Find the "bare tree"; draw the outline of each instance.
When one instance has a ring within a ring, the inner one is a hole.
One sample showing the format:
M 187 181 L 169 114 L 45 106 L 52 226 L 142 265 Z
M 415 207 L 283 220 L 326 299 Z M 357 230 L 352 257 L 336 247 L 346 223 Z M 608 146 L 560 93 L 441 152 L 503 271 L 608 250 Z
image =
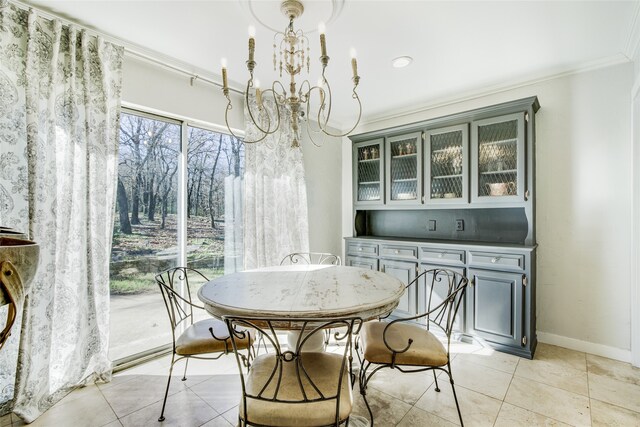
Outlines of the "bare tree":
M 121 233 L 126 234 L 132 234 L 132 230 L 128 214 L 129 210 L 127 197 L 126 190 L 122 181 L 118 176 L 117 185 L 117 203 L 119 215 L 119 221 L 120 225 L 119 229 Z

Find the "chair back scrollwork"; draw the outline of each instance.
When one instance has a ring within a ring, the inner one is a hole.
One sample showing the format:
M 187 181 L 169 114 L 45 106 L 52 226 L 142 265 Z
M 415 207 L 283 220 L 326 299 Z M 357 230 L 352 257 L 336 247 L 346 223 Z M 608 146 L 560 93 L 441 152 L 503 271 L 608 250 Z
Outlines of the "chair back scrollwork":
M 289 254 L 282 259 L 280 265 L 294 265 L 298 264 L 305 265 L 341 265 L 341 258 L 338 256 L 330 253 L 310 252 L 297 252 Z
M 190 324 L 194 323 L 193 309 L 204 309 L 204 307 L 194 303 L 192 297 L 192 280 L 203 283 L 208 281 L 207 277 L 197 270 L 186 267 L 175 267 L 158 274 L 155 279 L 161 291 L 171 325 L 174 347 L 176 339 L 175 332 L 177 327 L 182 323 L 186 321 Z
M 448 269 L 436 268 L 423 271 L 411 282 L 406 287 L 421 286 L 424 290 L 426 312 L 410 317 L 396 319 L 388 323 L 384 331 L 383 338 L 388 348 L 395 353 L 404 353 L 411 347 L 411 339 L 407 343 L 406 349 L 395 349 L 390 346 L 387 339 L 387 331 L 399 322 L 416 321 L 423 322 L 427 330 L 445 335 L 447 342 L 447 353 L 449 352 L 451 335 L 453 331 L 456 317 L 468 285 L 468 279 L 460 273 Z
M 347 419 L 351 410 L 351 383 L 354 377 L 351 367 L 352 356 L 351 347 L 352 334 L 359 332 L 362 321 L 358 318 L 315 319 L 307 318 L 270 319 L 254 317 L 225 317 L 235 352 L 237 340 L 241 339 L 240 330 L 255 329 L 263 338 L 269 351 L 256 357 L 253 361 L 248 373 L 243 370 L 242 357 L 237 357 L 242 386 L 242 398 L 239 410 L 240 425 L 286 425 L 279 422 L 289 425 L 338 425 Z M 335 352 L 316 351 L 311 349 L 314 339 L 323 339 L 325 329 L 337 329 L 345 343 Z M 299 332 L 295 343 L 287 341 L 287 333 L 281 329 L 285 324 Z M 319 424 L 313 423 L 309 417 L 320 417 L 323 421 Z

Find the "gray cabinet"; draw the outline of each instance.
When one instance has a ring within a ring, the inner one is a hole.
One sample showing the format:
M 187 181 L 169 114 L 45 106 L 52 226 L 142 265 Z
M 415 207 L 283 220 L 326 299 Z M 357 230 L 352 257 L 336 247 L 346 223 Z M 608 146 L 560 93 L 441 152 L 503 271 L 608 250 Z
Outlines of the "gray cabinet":
M 404 261 L 384 259 L 380 259 L 380 271 L 384 272 L 394 277 L 407 284 L 414 280 L 417 275 L 417 263 L 412 261 Z M 418 313 L 418 298 L 417 291 L 418 287 L 412 286 L 405 291 L 401 298 L 397 307 L 393 314 L 394 316 L 403 317 L 413 316 Z
M 472 122 L 471 166 L 472 176 L 471 182 L 472 194 L 471 201 L 491 203 L 520 202 L 525 202 L 526 185 L 525 152 L 525 113 L 521 112 Z
M 418 313 L 424 313 L 439 305 L 446 297 L 448 293 L 448 284 L 442 282 L 438 283 L 436 282 L 432 289 L 431 285 L 433 278 L 431 274 L 426 274 L 424 279 L 426 283 L 421 283 L 418 289 Z M 439 265 L 422 263 L 420 267 L 420 272 L 440 268 L 454 271 L 466 277 L 466 269 L 462 267 L 455 267 L 447 265 Z M 466 307 L 464 303 L 461 303 L 454 324 L 454 330 L 458 332 L 465 332 L 465 327 Z M 428 299 L 430 303 L 428 307 L 427 304 Z M 432 292 L 431 296 L 428 295 Z
M 384 204 L 384 157 L 383 138 L 353 144 L 353 171 L 354 193 L 354 206 L 374 206 Z
M 535 283 L 536 279 L 535 114 L 540 107 L 536 96 L 508 102 L 352 136 L 353 148 L 353 237 L 347 238 L 346 264 L 377 268 L 395 276 L 407 283 L 417 274 L 416 270 L 443 267 L 462 272 L 474 283 L 469 287 L 454 327 L 464 334 L 483 339 L 499 350 L 531 358 L 536 348 Z M 393 316 L 407 316 L 426 311 L 424 290 L 408 290 Z
M 525 357 L 532 358 L 537 344 L 535 328 L 535 247 L 465 243 L 438 243 L 388 239 L 346 238 L 347 265 L 376 268 L 399 279 L 404 283 L 410 283 L 419 272 L 435 268 L 445 268 L 461 273 L 469 279 L 469 285 L 454 324 L 455 330 L 471 337 L 481 338 L 498 350 Z M 407 289 L 391 317 L 407 317 L 426 312 L 429 277 L 424 281 Z M 435 288 L 432 303 L 440 302 L 446 293 L 444 289 Z M 366 256 L 361 256 L 364 251 Z
M 387 204 L 400 206 L 403 205 L 421 205 L 422 195 L 422 146 L 421 142 L 422 136 L 421 132 L 413 132 L 413 133 L 394 136 L 386 138 L 385 151 L 386 160 L 385 165 L 386 200 Z
M 427 130 L 425 134 L 424 149 L 424 183 L 425 203 L 435 205 L 447 205 L 465 203 L 469 202 L 469 173 L 468 169 L 469 161 L 468 157 L 469 145 L 468 124 L 459 125 Z
M 350 266 L 355 267 L 363 268 L 373 270 L 378 270 L 378 260 L 374 258 L 350 257 L 348 257 L 346 265 Z
M 469 278 L 472 284 L 468 289 L 466 296 L 466 302 L 467 312 L 472 313 L 467 320 L 467 332 L 473 335 L 481 337 L 493 343 L 516 349 L 524 346 L 525 326 L 523 322 L 524 318 L 524 274 L 520 273 L 503 272 L 477 269 L 469 269 Z

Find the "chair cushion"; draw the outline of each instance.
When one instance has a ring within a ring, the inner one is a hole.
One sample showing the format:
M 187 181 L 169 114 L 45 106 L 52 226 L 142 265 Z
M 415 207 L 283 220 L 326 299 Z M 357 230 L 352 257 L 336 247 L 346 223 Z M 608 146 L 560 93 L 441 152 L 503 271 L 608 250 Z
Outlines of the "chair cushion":
M 180 336 L 176 341 L 176 354 L 184 356 L 226 351 L 230 352 L 234 351 L 226 324 L 219 320 L 211 318 L 199 321 L 189 326 Z M 237 348 L 248 348 L 252 342 L 252 338 L 251 334 L 247 334 L 247 338 L 243 339 L 236 339 Z M 213 338 L 209 330 L 213 326 L 214 333 L 217 338 L 224 339 L 224 341 Z
M 407 346 L 409 338 L 414 341 L 406 352 L 396 354 L 395 365 L 436 366 L 447 365 L 448 359 L 447 353 L 442 343 L 430 332 L 423 327 L 412 324 L 398 322 L 389 327 L 386 336 L 388 344 L 394 349 L 401 350 Z M 373 321 L 364 324 L 361 331 L 361 344 L 365 359 L 370 362 L 384 364 L 390 364 L 392 359 L 392 353 L 385 344 L 383 338 L 383 332 L 388 322 Z
M 271 402 L 247 397 L 247 420 L 250 424 L 286 426 L 322 426 L 335 424 L 336 398 L 322 401 L 297 403 L 303 399 L 296 370 L 296 362 L 283 362 L 282 381 L 277 396 L 279 400 L 293 401 L 292 403 L 280 402 Z M 325 397 L 336 396 L 343 355 L 323 352 L 302 353 L 302 365 L 309 377 Z M 252 363 L 246 382 L 246 391 L 248 395 L 257 395 L 268 382 L 276 365 L 276 356 L 272 354 L 258 356 Z M 339 412 L 340 421 L 346 420 L 352 409 L 352 394 L 347 360 L 342 377 Z M 300 369 L 300 376 L 308 399 L 316 399 L 320 396 Z M 262 398 L 274 398 L 278 377 L 277 372 L 263 393 Z M 239 415 L 244 421 L 244 401 L 240 402 Z

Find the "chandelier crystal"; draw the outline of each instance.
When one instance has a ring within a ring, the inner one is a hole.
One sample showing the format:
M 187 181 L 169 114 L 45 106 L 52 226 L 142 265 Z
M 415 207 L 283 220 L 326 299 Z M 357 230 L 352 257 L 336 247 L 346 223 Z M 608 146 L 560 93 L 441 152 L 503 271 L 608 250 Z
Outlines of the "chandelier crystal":
M 350 134 L 358 124 L 361 118 L 362 106 L 356 90 L 360 80 L 357 69 L 357 61 L 353 49 L 351 58 L 353 87 L 351 97 L 357 102 L 358 108 L 357 120 L 351 129 L 342 134 L 331 132 L 328 127 L 332 106 L 332 94 L 330 86 L 325 76 L 325 71 L 329 61 L 326 45 L 326 37 L 323 24 L 319 25 L 321 55 L 319 59 L 322 67 L 322 73 L 317 85 L 312 86 L 306 78 L 298 85 L 295 78 L 305 72 L 308 76 L 310 69 L 310 51 L 309 40 L 303 31 L 294 29 L 294 20 L 303 14 L 304 6 L 299 0 L 286 0 L 281 2 L 281 11 L 289 19 L 289 23 L 283 32 L 278 32 L 274 35 L 273 46 L 273 61 L 274 71 L 279 72 L 280 78 L 289 76 L 288 93 L 285 85 L 276 79 L 269 89 L 261 90 L 254 76 L 254 70 L 257 64 L 254 59 L 255 49 L 255 35 L 251 26 L 249 33 L 247 68 L 250 74 L 245 91 L 245 103 L 249 118 L 257 130 L 258 135 L 252 140 L 245 139 L 244 143 L 256 143 L 277 132 L 281 124 L 281 116 L 288 115 L 293 136 L 292 147 L 299 147 L 302 126 L 306 129 L 310 140 L 317 146 L 313 134 L 327 135 L 335 137 L 341 137 Z M 225 122 L 230 133 L 235 136 L 229 125 L 228 114 L 232 108 L 228 84 L 226 62 L 222 62 L 223 93 L 228 102 L 225 112 Z M 316 124 L 311 120 L 312 110 L 312 99 L 317 100 L 318 112 L 314 115 Z M 266 108 L 265 103 L 267 99 L 272 99 L 274 108 Z M 250 101 L 250 93 L 255 95 L 255 106 Z

